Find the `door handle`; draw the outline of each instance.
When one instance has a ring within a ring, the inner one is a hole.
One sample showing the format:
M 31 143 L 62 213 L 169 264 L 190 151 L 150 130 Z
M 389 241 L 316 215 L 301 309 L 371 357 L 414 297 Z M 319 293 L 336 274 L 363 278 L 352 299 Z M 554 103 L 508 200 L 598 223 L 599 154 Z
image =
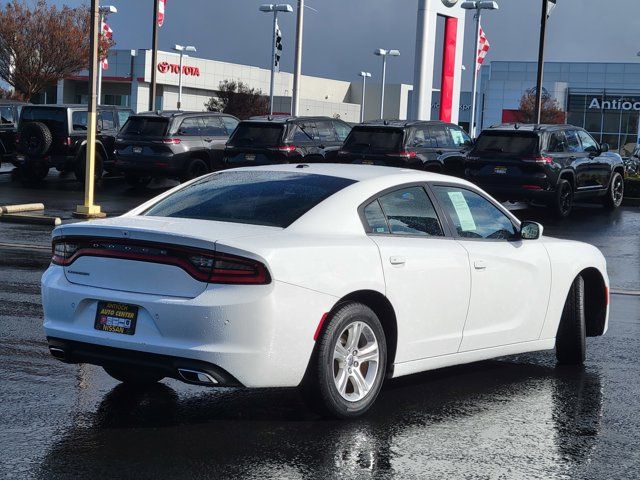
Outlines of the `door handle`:
M 482 260 L 477 260 L 475 261 L 474 262 L 474 268 L 477 270 L 484 270 L 488 267 L 486 267 L 486 263 Z
M 204 138 L 202 139 L 206 142 L 210 142 L 214 140 L 211 138 Z
M 391 256 L 389 259 L 390 263 L 393 265 L 404 265 L 406 262 L 406 258 L 401 256 Z

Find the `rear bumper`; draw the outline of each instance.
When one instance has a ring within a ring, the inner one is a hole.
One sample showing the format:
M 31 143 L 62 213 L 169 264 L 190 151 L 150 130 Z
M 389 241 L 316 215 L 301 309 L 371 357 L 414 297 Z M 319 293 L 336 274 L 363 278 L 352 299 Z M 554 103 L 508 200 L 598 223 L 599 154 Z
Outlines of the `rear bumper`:
M 535 201 L 546 202 L 553 199 L 555 196 L 555 190 L 539 188 L 528 188 L 518 185 L 505 185 L 485 184 L 474 182 L 479 187 L 495 198 L 502 201 L 507 201 L 511 200 L 516 201 Z M 536 185 L 532 185 L 529 187 L 533 187 Z
M 154 176 L 167 176 L 176 175 L 182 172 L 188 155 L 177 153 L 167 152 L 162 154 L 152 155 L 124 155 L 117 152 L 112 166 L 114 170 L 127 173 L 151 175 Z
M 61 347 L 67 356 L 65 348 L 70 350 L 66 361 L 93 363 L 99 365 L 115 361 L 121 353 L 124 363 L 134 368 L 149 366 L 160 369 L 168 376 L 175 377 L 177 368 L 200 367 L 214 378 L 218 375 L 226 382 L 225 372 L 239 384 L 249 387 L 296 387 L 302 380 L 315 343 L 313 338 L 319 319 L 338 301 L 335 297 L 277 281 L 258 286 L 210 285 L 195 298 L 171 297 L 98 288 L 72 283 L 67 280 L 61 267 L 53 265 L 43 274 L 42 287 L 45 335 L 52 341 L 70 343 Z M 100 331 L 93 328 L 99 300 L 130 304 L 139 306 L 135 333 L 131 335 Z
M 30 156 L 20 153 L 16 153 L 5 159 L 5 160 L 10 162 L 17 167 L 25 167 L 31 165 L 43 165 L 56 168 L 59 170 L 63 170 L 67 169 L 74 164 L 76 157 L 73 155 L 63 155 L 57 154 L 41 156 Z

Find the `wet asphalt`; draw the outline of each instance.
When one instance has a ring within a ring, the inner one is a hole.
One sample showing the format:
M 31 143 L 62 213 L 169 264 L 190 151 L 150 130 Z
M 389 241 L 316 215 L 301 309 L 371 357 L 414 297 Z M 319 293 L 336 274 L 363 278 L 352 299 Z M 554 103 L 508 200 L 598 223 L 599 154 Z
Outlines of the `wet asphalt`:
M 48 264 L 50 227 L 0 224 L 0 478 L 41 479 L 286 478 L 324 478 L 615 479 L 640 478 L 640 297 L 633 293 L 640 290 L 640 207 L 625 207 L 612 214 L 595 205 L 580 205 L 568 221 L 555 221 L 542 210 L 530 209 L 515 211 L 520 218 L 542 221 L 548 235 L 586 241 L 600 247 L 607 258 L 613 289 L 610 328 L 606 336 L 588 339 L 588 358 L 584 368 L 557 368 L 553 352 L 528 354 L 430 372 L 387 382 L 375 406 L 365 418 L 348 422 L 322 420 L 307 410 L 295 390 L 264 390 L 206 389 L 167 379 L 153 389 L 137 390 L 120 385 L 95 366 L 65 365 L 49 356 L 42 329 L 39 281 Z M 0 170 L 0 204 L 44 201 L 48 212 L 69 221 L 74 205 L 82 201 L 82 190 L 73 179 L 52 174 L 41 186 L 25 187 Z M 110 214 L 121 213 L 173 185 L 166 181 L 137 192 L 123 185 L 119 179 L 109 179 L 97 190 L 97 202 Z

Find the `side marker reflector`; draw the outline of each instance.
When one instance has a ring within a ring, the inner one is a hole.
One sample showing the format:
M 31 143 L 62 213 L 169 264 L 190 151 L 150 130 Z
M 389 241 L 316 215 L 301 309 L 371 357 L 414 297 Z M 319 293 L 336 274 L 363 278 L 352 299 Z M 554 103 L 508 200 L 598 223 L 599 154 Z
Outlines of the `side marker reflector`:
M 317 340 L 322 329 L 323 325 L 327 318 L 329 314 L 329 312 L 325 313 L 324 313 L 320 320 L 313 337 L 313 338 L 315 342 Z

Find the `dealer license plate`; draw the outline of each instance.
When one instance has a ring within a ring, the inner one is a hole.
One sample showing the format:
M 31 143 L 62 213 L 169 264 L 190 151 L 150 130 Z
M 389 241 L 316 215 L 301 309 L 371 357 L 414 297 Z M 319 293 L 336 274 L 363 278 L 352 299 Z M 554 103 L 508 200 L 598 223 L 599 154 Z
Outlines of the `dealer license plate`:
M 497 174 L 507 174 L 507 167 L 500 166 L 494 168 L 494 173 Z
M 254 161 L 256 157 L 256 155 L 254 154 L 246 154 L 245 156 L 245 160 L 248 161 Z
M 98 302 L 94 328 L 98 330 L 122 334 L 131 335 L 135 333 L 136 324 L 138 313 L 138 306 L 112 302 L 100 301 Z
M 143 149 L 139 146 L 136 146 L 132 148 L 133 153 L 136 154 L 141 154 Z

